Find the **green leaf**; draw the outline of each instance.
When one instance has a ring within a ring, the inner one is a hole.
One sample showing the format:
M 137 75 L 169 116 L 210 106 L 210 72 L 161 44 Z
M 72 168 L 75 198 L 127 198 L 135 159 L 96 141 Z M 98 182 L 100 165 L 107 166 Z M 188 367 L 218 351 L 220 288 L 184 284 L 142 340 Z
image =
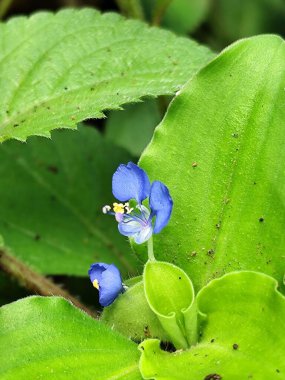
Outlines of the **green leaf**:
M 204 19 L 209 8 L 210 1 L 208 0 L 142 0 L 148 18 L 155 24 L 160 24 L 163 26 L 180 34 L 186 34 L 194 30 Z
M 101 319 L 106 324 L 117 331 L 137 341 L 140 341 L 146 338 L 156 337 L 165 342 L 170 340 L 169 336 L 166 333 L 161 326 L 159 321 L 154 313 L 150 308 L 145 298 L 143 282 L 142 281 L 129 288 L 124 294 L 120 295 L 114 303 L 108 307 L 105 306 Z
M 99 322 L 94 320 L 73 306 L 64 299 L 55 297 L 30 297 L 0 308 L 0 348 L 6 348 L 1 350 L 1 359 L 0 376 L 3 380 L 44 378 L 45 379 L 99 379 L 105 380 L 122 379 L 134 380 L 141 379 L 138 369 L 138 352 L 135 344 L 109 329 Z
M 158 105 L 156 100 L 151 99 L 141 103 L 128 105 L 124 111 L 113 111 L 108 115 L 106 123 L 106 138 L 108 139 L 117 145 L 122 147 L 129 151 L 133 156 L 139 156 L 150 141 L 154 131 L 155 126 L 160 122 L 161 118 Z
M 248 37 L 252 35 L 264 33 L 279 33 L 283 34 L 284 29 L 285 5 L 284 0 L 216 0 L 211 12 L 210 23 L 212 30 L 217 39 L 226 44 L 230 43 L 240 38 Z
M 18 17 L 11 20 L 6 24 L 0 24 L 0 69 L 1 73 L 0 84 L 1 97 L 0 120 L 0 140 L 12 138 L 24 140 L 31 135 L 49 136 L 49 131 L 56 128 L 75 128 L 79 122 L 85 119 L 103 117 L 103 111 L 109 109 L 119 109 L 121 104 L 138 101 L 144 95 L 154 96 L 173 93 L 185 83 L 188 78 L 214 56 L 210 51 L 192 41 L 178 38 L 168 32 L 148 27 L 139 21 L 127 20 L 116 14 L 102 14 L 91 9 L 61 11 L 56 14 L 42 12 L 29 17 Z
M 144 269 L 144 288 L 147 301 L 151 309 L 157 316 L 164 329 L 170 337 L 176 348 L 186 348 L 190 345 L 196 343 L 197 339 L 197 313 L 193 286 L 191 281 L 184 271 L 170 263 L 154 261 L 148 261 Z
M 284 378 L 285 370 L 284 354 L 285 355 L 284 325 L 285 311 L 285 298 L 276 290 L 277 282 L 272 278 L 260 273 L 252 272 L 237 272 L 232 273 L 212 282 L 200 291 L 197 297 L 197 305 L 203 319 L 200 342 L 189 350 L 172 354 L 159 350 L 159 340 L 146 340 L 141 344 L 142 354 L 140 364 L 140 369 L 144 379 L 171 380 L 200 379 L 205 380 L 238 380 L 245 379 L 272 380 Z
M 101 261 L 118 265 L 125 275 L 138 272 L 140 266 L 138 260 L 131 251 L 127 240 L 118 233 L 117 224 L 113 217 L 102 214 L 102 206 L 113 201 L 111 190 L 111 177 L 120 163 L 129 161 L 131 157 L 128 153 L 107 141 L 94 129 L 83 127 L 78 132 L 70 131 L 58 131 L 53 133 L 52 140 L 34 137 L 25 144 L 15 141 L 8 141 L 0 146 L 0 230 L 5 240 L 6 246 L 11 248 L 17 257 L 42 273 L 61 274 L 86 275 L 91 263 Z
M 285 157 L 285 109 L 284 105 L 285 71 L 285 43 L 280 37 L 269 35 L 242 40 L 228 48 L 193 78 L 173 100 L 163 121 L 156 130 L 153 140 L 144 153 L 140 162 L 152 180 L 160 180 L 168 186 L 174 201 L 173 214 L 167 227 L 153 239 L 156 259 L 172 262 L 185 270 L 198 290 L 211 279 L 233 270 L 256 270 L 272 275 L 281 283 L 283 279 L 285 259 L 284 251 L 285 241 L 284 227 L 285 179 L 284 165 Z
M 172 0 L 167 8 L 167 9 L 163 18 L 162 25 L 180 34 L 186 34 L 196 29 L 199 25 L 204 19 L 208 10 L 210 4 L 209 0 Z

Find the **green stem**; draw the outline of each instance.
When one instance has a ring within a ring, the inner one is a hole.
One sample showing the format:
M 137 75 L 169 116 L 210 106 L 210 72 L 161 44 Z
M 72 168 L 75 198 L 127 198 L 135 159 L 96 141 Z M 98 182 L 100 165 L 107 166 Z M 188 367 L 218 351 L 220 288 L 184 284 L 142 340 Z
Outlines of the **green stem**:
M 151 236 L 150 239 L 148 241 L 148 255 L 149 261 L 155 261 L 155 259 L 153 249 L 153 239 Z
M 126 17 L 138 19 L 143 20 L 144 18 L 144 14 L 143 9 L 141 5 L 140 0 L 116 0 L 118 6 L 122 14 L 126 16 Z
M 158 26 L 160 25 L 163 18 L 167 9 L 172 1 L 173 0 L 159 0 L 156 5 L 153 11 L 152 20 L 152 25 Z
M 0 0 L 0 19 L 1 19 L 5 16 L 9 9 L 12 4 L 13 0 Z
M 0 271 L 1 269 L 12 277 L 18 280 L 19 283 L 27 289 L 36 294 L 47 296 L 59 296 L 64 298 L 68 300 L 73 304 L 87 313 L 93 317 L 99 316 L 87 307 L 81 303 L 78 299 L 73 296 L 67 291 L 63 289 L 47 278 L 34 271 L 26 265 L 16 258 L 8 253 L 7 250 L 0 247 Z

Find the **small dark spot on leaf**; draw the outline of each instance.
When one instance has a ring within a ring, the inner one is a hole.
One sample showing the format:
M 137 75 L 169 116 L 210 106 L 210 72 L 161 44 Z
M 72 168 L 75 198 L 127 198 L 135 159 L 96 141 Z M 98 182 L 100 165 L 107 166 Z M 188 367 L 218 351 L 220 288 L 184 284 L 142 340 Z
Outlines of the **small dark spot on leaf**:
M 262 218 L 261 216 L 259 219 L 259 222 L 263 222 L 264 220 L 263 216 Z
M 179 275 L 179 280 L 181 280 L 181 277 Z
M 68 87 L 64 87 L 64 90 L 68 90 Z
M 210 342 L 213 343 L 214 343 L 215 339 L 213 337 Z
M 275 372 L 280 373 L 280 370 L 278 369 L 275 370 L 277 371 Z
M 205 380 L 221 380 L 222 378 L 220 375 L 216 374 L 211 374 L 207 375 L 204 379 Z
M 221 226 L 221 223 L 220 222 L 215 225 L 218 230 Z
M 6 114 L 8 115 L 10 113 L 9 110 L 6 110 Z
M 17 123 L 12 126 L 14 127 L 18 127 L 20 125 L 18 124 Z
M 207 251 L 207 254 L 210 256 L 214 255 L 215 252 L 214 249 L 211 249 Z
M 148 338 L 151 336 L 148 325 L 144 326 L 144 333 L 145 337 L 149 337 Z
M 234 138 L 238 138 L 239 137 L 238 133 L 233 133 L 232 136 Z
M 34 237 L 34 238 L 35 241 L 39 241 L 41 238 L 42 237 L 38 234 L 37 233 Z
M 258 183 L 255 182 L 252 184 L 256 185 Z
M 236 350 L 239 348 L 238 344 L 236 343 L 233 344 L 233 349 Z
M 95 89 L 96 88 L 92 87 L 91 86 L 90 91 L 94 91 Z
M 144 350 L 144 347 L 142 345 L 141 349 Z
M 50 165 L 47 167 L 48 171 L 49 171 L 54 174 L 58 174 L 58 170 L 59 171 L 57 166 L 53 165 Z

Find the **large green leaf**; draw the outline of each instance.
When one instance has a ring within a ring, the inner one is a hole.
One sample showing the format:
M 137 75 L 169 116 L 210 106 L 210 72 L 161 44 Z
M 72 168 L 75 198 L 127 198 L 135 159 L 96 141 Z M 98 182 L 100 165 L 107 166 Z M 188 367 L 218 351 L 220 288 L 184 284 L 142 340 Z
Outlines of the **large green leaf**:
M 144 379 L 167 380 L 183 380 L 187 379 L 204 380 L 237 380 L 246 379 L 267 380 L 284 379 L 285 365 L 284 359 L 285 351 L 284 328 L 285 308 L 285 298 L 276 290 L 277 282 L 273 279 L 263 274 L 252 272 L 229 273 L 219 280 L 214 280 L 207 286 L 201 290 L 197 297 L 197 304 L 203 321 L 201 325 L 201 337 L 199 343 L 189 350 L 172 354 L 159 350 L 159 340 L 146 340 L 141 345 L 143 350 L 140 367 Z
M 27 379 L 91 379 L 110 380 L 121 379 L 136 380 L 141 379 L 138 369 L 138 350 L 135 344 L 109 329 L 99 322 L 92 319 L 63 299 L 55 297 L 44 298 L 40 297 L 30 297 L 2 307 L 0 311 L 0 343 L 1 359 L 0 376 L 2 380 Z
M 285 218 L 285 172 L 284 168 L 285 154 L 285 43 L 280 37 L 268 35 L 242 40 L 227 49 L 193 78 L 173 101 L 163 121 L 156 131 L 153 140 L 143 155 L 140 163 L 152 180 L 157 179 L 166 183 L 174 200 L 173 214 L 169 224 L 154 240 L 155 255 L 160 259 L 175 263 L 188 273 L 197 290 L 212 278 L 237 269 L 257 270 L 274 276 L 281 283 L 285 269 L 285 236 L 284 232 Z
M 124 275 L 132 273 L 137 274 L 138 261 L 132 253 L 127 240 L 118 233 L 117 224 L 112 217 L 102 214 L 102 205 L 112 202 L 111 185 L 111 178 L 118 165 L 131 159 L 128 153 L 107 141 L 94 129 L 83 127 L 77 132 L 71 131 L 55 131 L 50 140 L 34 136 L 25 144 L 15 141 L 8 141 L 0 146 L 0 230 L 5 240 L 6 246 L 10 247 L 16 256 L 42 273 L 86 275 L 90 264 L 97 261 L 112 262 L 119 266 Z
M 49 131 L 55 128 L 76 128 L 77 123 L 83 119 L 103 117 L 103 111 L 107 109 L 117 109 L 124 103 L 136 101 L 144 95 L 154 96 L 172 93 L 180 87 L 202 66 L 214 56 L 208 49 L 199 46 L 193 41 L 178 38 L 168 32 L 148 27 L 139 21 L 127 20 L 116 14 L 101 14 L 93 9 L 60 11 L 56 14 L 38 13 L 29 18 L 18 17 L 5 24 L 0 24 L 0 88 L 1 96 L 0 119 L 0 136 L 2 140 L 13 137 L 24 141 L 30 135 L 49 136 Z

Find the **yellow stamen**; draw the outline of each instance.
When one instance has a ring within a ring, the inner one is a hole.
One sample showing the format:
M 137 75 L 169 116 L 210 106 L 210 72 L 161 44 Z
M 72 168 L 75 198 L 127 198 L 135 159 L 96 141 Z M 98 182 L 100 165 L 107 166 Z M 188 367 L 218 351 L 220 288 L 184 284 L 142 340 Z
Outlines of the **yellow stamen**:
M 113 203 L 113 209 L 115 213 L 125 214 L 124 213 L 124 205 L 122 203 L 118 204 L 119 203 Z
M 97 279 L 96 278 L 93 282 L 93 286 L 98 290 L 99 290 L 99 284 Z

